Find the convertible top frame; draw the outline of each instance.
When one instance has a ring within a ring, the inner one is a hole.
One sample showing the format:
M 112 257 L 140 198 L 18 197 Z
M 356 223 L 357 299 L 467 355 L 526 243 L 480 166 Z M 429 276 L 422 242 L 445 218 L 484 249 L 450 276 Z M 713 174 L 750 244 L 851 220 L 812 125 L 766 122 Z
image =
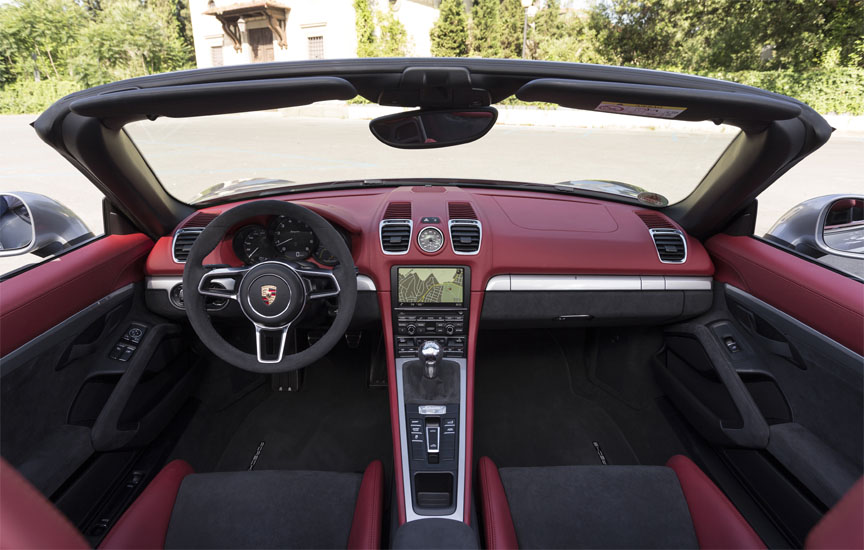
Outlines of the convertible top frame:
M 694 236 L 703 238 L 721 231 L 772 182 L 829 139 L 832 129 L 818 113 L 795 99 L 743 85 L 701 77 L 633 68 L 535 61 L 449 58 L 417 59 L 394 58 L 308 61 L 234 66 L 160 74 L 116 82 L 75 93 L 58 100 L 33 123 L 39 136 L 89 178 L 138 227 L 153 238 L 166 235 L 193 209 L 169 195 L 121 127 L 128 121 L 161 116 L 194 116 L 308 104 L 323 99 L 348 99 L 354 92 L 379 104 L 434 109 L 489 105 L 512 95 L 528 101 L 548 101 L 575 108 L 592 109 L 601 97 L 611 101 L 673 105 L 687 108 L 682 120 L 707 120 L 739 126 L 743 129 L 688 198 L 662 210 Z M 178 109 L 177 98 L 184 98 Z

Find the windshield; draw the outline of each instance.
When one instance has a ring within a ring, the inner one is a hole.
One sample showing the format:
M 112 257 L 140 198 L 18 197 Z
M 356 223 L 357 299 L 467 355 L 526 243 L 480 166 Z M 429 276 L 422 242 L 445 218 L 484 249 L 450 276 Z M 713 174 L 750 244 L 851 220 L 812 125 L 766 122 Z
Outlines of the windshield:
M 499 119 L 494 128 L 479 141 L 447 148 L 412 150 L 396 149 L 379 142 L 369 130 L 369 119 L 403 110 L 370 105 L 318 105 L 274 111 L 190 118 L 145 120 L 128 124 L 125 129 L 167 191 L 176 198 L 188 204 L 236 194 L 311 183 L 372 179 L 472 179 L 549 184 L 572 182 L 571 187 L 591 188 L 584 180 L 601 180 L 619 182 L 663 195 L 673 204 L 688 196 L 737 134 L 737 127 L 564 109 L 541 109 L 499 106 Z M 621 187 L 598 183 L 597 192 Z

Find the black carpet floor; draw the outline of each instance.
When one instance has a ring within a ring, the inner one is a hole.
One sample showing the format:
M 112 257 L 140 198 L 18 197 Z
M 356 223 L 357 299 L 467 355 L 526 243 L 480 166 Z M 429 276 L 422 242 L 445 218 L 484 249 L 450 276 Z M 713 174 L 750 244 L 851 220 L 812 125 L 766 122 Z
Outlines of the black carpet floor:
M 654 343 L 650 334 L 640 334 L 604 345 L 609 336 L 606 332 L 570 331 L 490 331 L 481 333 L 478 343 L 475 390 L 475 457 L 488 456 L 500 467 L 602 464 L 601 452 L 608 464 L 662 464 L 670 456 L 684 449 L 660 411 L 657 400 L 660 395 L 653 383 L 648 362 Z
M 367 388 L 365 362 L 357 360 L 358 352 L 342 345 L 321 360 L 305 369 L 301 392 L 276 392 L 270 389 L 270 377 L 258 377 L 258 383 L 251 383 L 252 389 L 226 407 L 223 399 L 210 399 L 202 405 L 174 452 L 174 457 L 187 459 L 199 471 L 229 471 L 248 470 L 254 455 L 258 454 L 254 470 L 314 470 L 348 472 L 362 472 L 372 460 L 382 459 L 388 472 L 392 467 L 392 451 L 388 394 L 386 389 L 371 389 Z M 227 366 L 228 376 L 236 378 L 239 373 L 230 371 L 233 367 Z

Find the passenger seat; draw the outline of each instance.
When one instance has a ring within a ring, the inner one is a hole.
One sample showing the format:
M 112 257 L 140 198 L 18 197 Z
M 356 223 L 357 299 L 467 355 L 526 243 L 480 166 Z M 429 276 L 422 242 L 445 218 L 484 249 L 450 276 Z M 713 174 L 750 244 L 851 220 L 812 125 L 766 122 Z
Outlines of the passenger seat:
M 528 548 L 668 548 L 765 549 L 764 543 L 728 499 L 690 459 L 677 454 L 664 466 L 581 466 L 497 468 L 491 459 L 483 456 L 479 462 L 480 499 L 487 547 L 493 549 Z M 864 548 L 864 483 L 860 480 L 809 534 L 807 548 Z

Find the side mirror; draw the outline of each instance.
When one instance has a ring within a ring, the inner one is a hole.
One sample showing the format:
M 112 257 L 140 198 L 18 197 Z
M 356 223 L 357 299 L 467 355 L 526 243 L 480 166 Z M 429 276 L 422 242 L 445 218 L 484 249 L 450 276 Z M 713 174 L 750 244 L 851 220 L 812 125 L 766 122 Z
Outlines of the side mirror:
M 15 192 L 11 193 L 0 193 L 0 257 L 15 256 L 31 253 L 41 257 L 48 257 L 94 237 L 93 233 L 88 228 L 72 211 L 60 203 L 43 195 L 29 192 Z
M 864 196 L 827 195 L 815 198 L 798 204 L 781 217 L 764 236 L 767 240 L 794 250 L 812 258 L 820 258 L 827 255 L 864 260 Z
M 829 204 L 820 222 L 821 245 L 836 255 L 855 258 L 864 258 L 864 198 L 844 197 Z
M 29 253 L 35 245 L 36 237 L 30 209 L 21 197 L 11 194 L 1 194 L 0 199 L 0 257 L 14 256 Z
M 441 110 L 418 110 L 380 117 L 370 121 L 370 130 L 378 140 L 392 147 L 406 149 L 440 148 L 472 142 L 484 136 L 494 125 L 497 119 L 497 110 L 491 107 Z

